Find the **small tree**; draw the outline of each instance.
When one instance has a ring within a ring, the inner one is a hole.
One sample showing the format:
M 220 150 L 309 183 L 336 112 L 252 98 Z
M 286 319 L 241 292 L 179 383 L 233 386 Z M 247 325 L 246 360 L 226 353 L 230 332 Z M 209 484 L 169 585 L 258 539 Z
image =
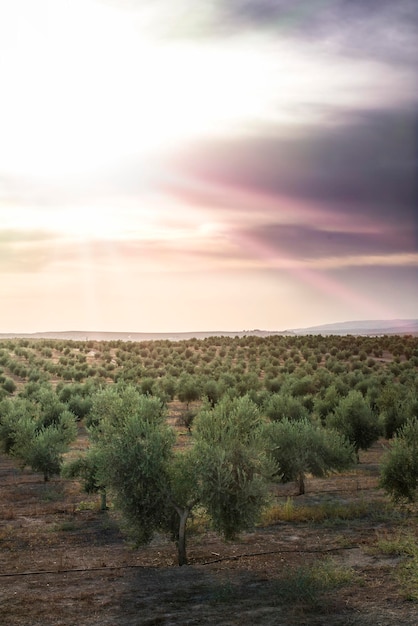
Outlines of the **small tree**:
M 381 476 L 380 483 L 383 489 L 396 501 L 406 500 L 410 502 L 416 500 L 418 493 L 418 418 L 412 418 L 401 428 L 394 439 L 390 450 L 383 462 L 381 468 Z
M 255 523 L 267 498 L 267 485 L 266 478 L 272 474 L 272 467 L 262 449 L 260 431 L 262 421 L 257 406 L 246 396 L 232 399 L 225 397 L 212 410 L 205 408 L 196 419 L 194 433 L 196 440 L 194 451 L 197 458 L 197 474 L 201 500 L 211 516 L 215 529 L 228 539 L 233 538 L 236 534 Z
M 281 482 L 298 481 L 299 495 L 305 494 L 305 474 L 310 473 L 317 477 L 323 477 L 333 471 L 338 471 L 349 467 L 354 462 L 354 450 L 351 444 L 341 435 L 335 431 L 322 428 L 314 425 L 306 419 L 294 421 L 286 419 L 279 422 L 272 422 L 264 426 L 264 435 L 267 450 L 277 465 L 277 471 L 276 476 Z
M 16 391 L 16 385 L 13 379 L 9 378 L 6 378 L 3 383 L 3 388 L 7 393 L 11 395 L 12 394 Z
M 196 478 L 197 461 L 193 449 L 191 448 L 185 451 L 178 452 L 173 456 L 170 469 L 170 488 L 169 503 L 173 508 L 175 512 L 175 517 L 170 516 L 171 528 L 171 537 L 177 542 L 178 554 L 178 562 L 179 566 L 187 564 L 186 538 L 187 522 L 195 506 L 199 502 L 200 498 L 199 490 Z
M 13 399 L 3 399 L 0 403 L 0 444 L 1 448 L 6 454 L 10 454 L 16 441 L 16 430 L 18 422 L 24 418 L 30 418 L 33 414 L 33 406 L 29 401 L 17 398 Z
M 200 399 L 201 395 L 200 382 L 194 377 L 188 374 L 181 377 L 178 383 L 177 392 L 178 399 L 186 404 L 186 407 L 188 410 L 190 402 L 192 402 Z
M 94 448 L 90 448 L 84 456 L 73 460 L 65 464 L 61 469 L 61 474 L 63 478 L 74 479 L 81 479 L 83 482 L 83 488 L 85 492 L 90 494 L 95 493 L 100 494 L 100 509 L 103 511 L 107 509 L 107 504 L 106 489 L 105 485 L 101 483 L 98 476 L 99 470 L 99 464 L 98 451 Z
M 272 420 L 278 421 L 283 419 L 298 420 L 308 417 L 308 411 L 301 400 L 287 393 L 275 393 L 267 397 L 263 407 L 265 415 Z
M 108 486 L 115 497 L 115 504 L 122 512 L 131 532 L 139 543 L 146 543 L 152 538 L 154 531 L 164 529 L 167 519 L 167 508 L 169 492 L 169 462 L 173 454 L 174 432 L 165 424 L 162 402 L 153 397 L 140 395 L 132 386 L 122 390 L 110 389 L 98 394 L 93 404 L 92 415 L 96 425 L 92 433 L 98 463 L 97 480 L 99 484 Z
M 29 466 L 34 472 L 41 472 L 46 483 L 50 477 L 60 474 L 63 454 L 67 451 L 68 445 L 62 435 L 62 433 L 57 426 L 48 426 L 32 432 L 31 438 L 24 443 L 20 441 L 20 437 L 18 435 L 18 441 L 14 448 L 15 455 L 19 457 L 25 465 Z M 25 437 L 28 431 L 22 428 L 22 432 Z
M 341 397 L 335 384 L 333 384 L 328 386 L 322 395 L 317 395 L 314 400 L 313 408 L 313 412 L 318 416 L 324 426 L 327 419 L 326 418 L 335 408 L 339 401 L 340 401 Z
M 378 399 L 377 404 L 381 412 L 381 421 L 383 425 L 385 437 L 389 439 L 393 438 L 401 428 L 405 425 L 408 420 L 418 414 L 418 399 L 415 390 L 410 389 L 406 392 L 404 387 L 400 385 L 387 385 Z
M 20 460 L 23 466 L 29 466 L 34 472 L 43 472 L 45 482 L 54 475 L 59 474 L 63 456 L 71 442 L 75 439 L 77 431 L 75 417 L 72 413 L 65 409 L 60 415 L 54 417 L 54 421 L 45 425 L 45 418 L 38 403 L 22 398 L 16 398 L 11 401 L 3 401 L 1 408 L 0 427 L 0 436 L 2 441 L 3 449 Z
M 217 381 L 212 379 L 209 379 L 204 382 L 203 386 L 202 393 L 208 400 L 212 408 L 214 407 L 219 400 L 221 396 L 221 390 L 220 386 Z
M 92 412 L 92 424 L 93 449 L 97 450 L 99 463 L 97 477 L 101 485 L 106 485 L 114 493 L 116 506 L 120 509 L 132 532 L 139 543 L 149 542 L 155 531 L 171 532 L 172 537 L 177 541 L 179 565 L 187 564 L 186 547 L 186 531 L 187 521 L 193 509 L 198 503 L 206 508 L 213 520 L 214 527 L 227 538 L 233 537 L 237 532 L 253 524 L 267 496 L 267 486 L 264 476 L 267 470 L 267 457 L 262 453 L 258 436 L 260 419 L 256 405 L 247 398 L 220 401 L 213 410 L 206 405 L 196 420 L 195 435 L 197 443 L 182 452 L 174 450 L 175 432 L 167 425 L 162 404 L 158 399 L 141 395 L 132 388 L 122 389 L 112 388 L 99 393 L 94 400 Z M 177 519 L 173 530 L 173 514 Z
M 358 459 L 359 449 L 366 450 L 378 439 L 380 432 L 378 421 L 374 415 L 368 402 L 358 390 L 352 390 L 345 397 L 341 398 L 334 411 L 328 417 L 326 421 L 327 426 L 336 430 L 346 437 L 354 447 Z

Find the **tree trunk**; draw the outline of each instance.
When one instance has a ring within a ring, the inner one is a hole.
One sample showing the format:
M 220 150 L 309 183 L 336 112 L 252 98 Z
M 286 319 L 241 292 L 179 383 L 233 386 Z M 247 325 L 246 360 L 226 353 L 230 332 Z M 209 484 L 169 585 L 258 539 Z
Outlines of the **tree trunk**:
M 175 507 L 177 512 L 179 516 L 179 530 L 177 546 L 178 546 L 178 565 L 180 566 L 187 565 L 186 540 L 186 526 L 187 522 L 190 512 L 189 508 L 180 509 L 179 507 Z
M 305 481 L 304 483 L 305 478 L 304 473 L 301 472 L 299 475 L 298 480 L 299 491 L 298 495 L 302 495 L 305 494 Z
M 100 490 L 100 510 L 103 511 L 107 510 L 107 503 L 106 490 L 102 490 L 101 492 Z

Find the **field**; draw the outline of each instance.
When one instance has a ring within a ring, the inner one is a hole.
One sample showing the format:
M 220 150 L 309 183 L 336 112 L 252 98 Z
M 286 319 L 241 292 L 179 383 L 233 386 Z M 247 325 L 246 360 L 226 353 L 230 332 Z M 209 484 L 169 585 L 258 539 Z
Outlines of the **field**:
M 295 483 L 275 485 L 273 502 L 256 527 L 232 542 L 223 541 L 212 531 L 206 517 L 197 513 L 191 522 L 188 544 L 189 566 L 176 567 L 176 547 L 164 536 L 158 534 L 148 546 L 136 548 L 130 541 L 114 508 L 101 512 L 97 495 L 86 495 L 78 482 L 55 477 L 44 483 L 41 475 L 20 467 L 17 459 L 0 454 L 0 557 L 1 561 L 0 622 L 8 626 L 52 625 L 217 624 L 392 625 L 418 623 L 418 519 L 416 506 L 395 507 L 379 487 L 379 465 L 389 441 L 382 437 L 367 450 L 360 452 L 360 462 L 352 470 L 324 478 L 307 477 L 305 495 L 298 496 Z M 122 377 L 139 385 L 166 389 L 169 418 L 179 433 L 178 445 L 186 444 L 189 436 L 183 420 L 186 410 L 198 409 L 201 399 L 178 385 L 170 396 L 170 380 L 196 381 L 205 376 L 221 387 L 225 381 L 240 387 L 239 393 L 265 394 L 285 385 L 314 413 L 330 384 L 356 385 L 370 395 L 376 384 L 400 389 L 404 395 L 417 385 L 417 347 L 414 338 L 318 338 L 306 340 L 280 337 L 246 342 L 244 338 L 202 342 L 154 343 L 120 345 L 46 342 L 4 342 L 0 347 L 5 388 L 8 398 L 25 392 L 29 385 L 50 383 L 57 391 L 72 387 L 77 393 L 67 395 L 79 409 L 84 387 L 95 378 L 110 385 Z M 82 417 L 78 423 L 78 438 L 71 446 L 70 456 L 86 448 L 87 440 Z M 298 397 L 297 382 L 304 390 Z
M 1 602 L 2 622 L 11 626 L 93 624 L 117 625 L 154 624 L 416 624 L 417 604 L 408 599 L 408 588 L 402 578 L 402 569 L 410 557 L 396 550 L 400 536 L 418 542 L 417 515 L 406 517 L 391 507 L 377 487 L 377 462 L 382 451 L 382 441 L 363 455 L 358 469 L 349 475 L 326 479 L 308 479 L 306 496 L 291 497 L 292 485 L 278 487 L 277 505 L 286 521 L 266 523 L 232 543 L 223 542 L 212 532 L 198 527 L 189 542 L 190 565 L 182 568 L 175 566 L 175 548 L 163 537 L 157 537 L 148 547 L 134 548 L 119 529 L 115 512 L 99 512 L 96 498 L 83 494 L 76 484 L 55 479 L 46 484 L 28 471 L 21 472 L 7 457 L 1 457 Z M 395 547 L 388 554 L 384 546 L 392 541 Z M 305 515 L 319 521 L 302 521 Z

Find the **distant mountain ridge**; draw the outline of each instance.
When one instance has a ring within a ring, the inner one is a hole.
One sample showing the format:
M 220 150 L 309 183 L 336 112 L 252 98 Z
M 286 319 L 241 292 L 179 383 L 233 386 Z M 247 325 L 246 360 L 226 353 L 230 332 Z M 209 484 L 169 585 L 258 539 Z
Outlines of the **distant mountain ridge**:
M 315 334 L 330 335 L 375 335 L 404 334 L 418 335 L 418 319 L 397 319 L 393 320 L 369 320 L 347 321 L 295 329 L 290 329 L 282 331 L 272 331 L 259 329 L 236 331 L 215 331 L 147 333 L 143 332 L 111 332 L 89 331 L 58 331 L 27 333 L 0 333 L 0 339 L 24 338 L 29 339 L 49 339 L 83 341 L 131 341 L 136 342 L 158 340 L 178 341 L 192 339 L 202 339 L 219 336 L 226 337 L 241 337 L 248 336 L 265 337 L 273 335 L 286 335 L 284 336 Z
M 267 331 L 256 329 L 255 330 L 229 331 L 166 332 L 158 333 L 132 332 L 123 332 L 77 331 L 59 331 L 28 333 L 0 333 L 0 339 L 24 338 L 29 339 L 53 339 L 64 340 L 85 341 L 89 340 L 96 341 L 131 341 L 135 342 L 144 341 L 161 340 L 178 341 L 192 339 L 203 339 L 211 337 L 235 337 L 254 336 L 263 337 L 273 335 L 289 335 L 292 331 Z
M 407 334 L 418 335 L 418 319 L 395 319 L 393 320 L 367 320 L 347 321 L 321 325 L 305 328 L 293 329 L 293 333 L 298 334 L 328 334 L 344 335 L 348 334 L 357 335 Z

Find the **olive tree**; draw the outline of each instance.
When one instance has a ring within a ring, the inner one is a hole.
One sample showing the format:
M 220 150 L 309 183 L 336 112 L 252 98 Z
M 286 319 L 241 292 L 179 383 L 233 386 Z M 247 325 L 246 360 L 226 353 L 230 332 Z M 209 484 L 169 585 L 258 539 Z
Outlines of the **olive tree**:
M 43 413 L 41 405 L 25 398 L 16 398 L 11 401 L 5 401 L 1 403 L 0 412 L 0 436 L 4 450 L 20 460 L 23 467 L 28 466 L 34 471 L 43 473 L 44 480 L 48 481 L 51 476 L 59 474 L 64 454 L 68 449 L 70 443 L 75 439 L 77 432 L 75 416 L 69 411 L 65 409 L 59 414 L 55 415 L 53 421 Z
M 30 418 L 33 413 L 33 405 L 27 400 L 19 399 L 3 399 L 0 403 L 0 447 L 5 454 L 10 454 L 16 441 L 16 430 L 18 422 L 23 418 Z
M 194 432 L 195 442 L 194 450 L 197 457 L 197 476 L 201 501 L 209 513 L 213 521 L 214 528 L 226 538 L 231 539 L 239 532 L 254 525 L 267 498 L 268 494 L 266 478 L 272 476 L 273 470 L 268 457 L 263 450 L 261 436 L 262 421 L 257 405 L 247 396 L 232 399 L 225 397 L 212 409 L 204 408 L 196 419 Z
M 89 477 L 93 484 L 109 490 L 114 499 L 114 504 L 121 512 L 131 535 L 139 544 L 150 542 L 155 532 L 170 532 L 173 539 L 177 540 L 179 565 L 186 564 L 186 528 L 187 520 L 196 502 L 193 460 L 187 450 L 182 452 L 174 452 L 175 432 L 167 423 L 164 405 L 158 398 L 141 394 L 131 386 L 115 387 L 99 392 L 94 398 L 91 416 L 92 447 L 88 454 L 93 454 L 96 464 L 94 475 Z
M 186 404 L 186 407 L 188 410 L 190 402 L 196 401 L 201 397 L 201 393 L 200 382 L 197 378 L 192 376 L 188 374 L 184 374 L 180 379 L 178 383 L 177 389 L 177 393 L 178 399 Z
M 97 481 L 108 488 L 130 529 L 139 543 L 149 542 L 156 531 L 170 532 L 173 539 L 177 540 L 179 565 L 187 564 L 186 545 L 186 529 L 189 516 L 197 505 L 204 506 L 212 519 L 215 528 L 227 538 L 233 537 L 236 533 L 253 524 L 267 497 L 267 457 L 262 452 L 258 435 L 260 418 L 257 407 L 247 398 L 221 400 L 213 409 L 208 403 L 197 417 L 191 445 L 182 451 L 175 448 L 175 431 L 167 424 L 164 406 L 158 398 L 140 395 L 134 388 L 106 389 L 94 398 L 92 412 L 92 446 L 98 453 Z M 173 528 L 173 516 L 177 526 Z
M 133 535 L 139 543 L 146 543 L 152 538 L 154 531 L 163 529 L 167 511 L 168 475 L 169 463 L 173 453 L 174 433 L 165 422 L 163 405 L 161 401 L 155 397 L 142 395 L 133 387 L 129 386 L 125 388 L 109 388 L 97 394 L 93 401 L 91 416 L 93 424 L 92 431 L 93 448 L 97 461 L 96 482 L 109 488 L 114 496 L 115 504 L 121 511 Z
M 84 456 L 76 458 L 64 464 L 61 469 L 61 474 L 63 478 L 72 479 L 80 479 L 83 483 L 83 488 L 86 493 L 91 494 L 96 493 L 100 494 L 100 507 L 102 511 L 107 510 L 107 505 L 106 486 L 100 482 L 99 475 L 99 454 L 98 450 L 94 448 L 90 448 Z
M 415 417 L 408 420 L 406 424 L 402 427 L 394 438 L 391 447 L 382 464 L 381 469 L 381 476 L 380 483 L 382 487 L 395 501 L 406 500 L 411 502 L 417 499 L 418 491 L 418 419 Z
M 272 393 L 265 400 L 263 406 L 264 413 L 269 419 L 277 421 L 284 419 L 295 420 L 303 419 L 308 417 L 308 412 L 302 401 L 288 393 Z
M 69 440 L 59 425 L 53 425 L 46 427 L 37 428 L 36 424 L 32 421 L 21 421 L 18 425 L 16 436 L 16 442 L 13 448 L 13 454 L 21 460 L 23 465 L 28 466 L 35 472 L 41 472 L 46 483 L 53 475 L 59 475 L 63 459 L 63 455 L 68 449 Z M 71 438 L 75 438 L 75 431 Z
M 378 410 L 380 411 L 380 416 L 386 438 L 391 439 L 406 423 L 411 418 L 418 414 L 418 397 L 414 388 L 406 388 L 400 384 L 392 384 L 384 387 L 376 402 Z
M 352 390 L 344 397 L 340 399 L 333 412 L 329 414 L 326 420 L 326 425 L 331 428 L 335 429 L 346 437 L 354 447 L 358 459 L 359 449 L 366 450 L 378 439 L 380 432 L 379 423 L 370 406 L 367 400 L 359 390 Z
M 334 471 L 339 471 L 351 466 L 354 461 L 354 448 L 345 437 L 335 431 L 322 428 L 313 424 L 306 419 L 298 420 L 291 420 L 285 419 L 278 422 L 271 422 L 265 425 L 263 431 L 267 451 L 273 459 L 277 466 L 276 478 L 283 482 L 298 481 L 299 495 L 305 494 L 305 477 L 308 472 L 317 477 L 322 477 Z

